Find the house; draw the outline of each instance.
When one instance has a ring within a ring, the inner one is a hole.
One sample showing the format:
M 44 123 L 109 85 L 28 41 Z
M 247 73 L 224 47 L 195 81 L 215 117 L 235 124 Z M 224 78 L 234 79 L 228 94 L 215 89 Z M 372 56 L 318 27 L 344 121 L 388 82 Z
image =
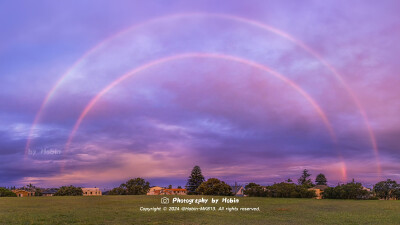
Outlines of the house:
M 82 188 L 83 194 L 83 196 L 101 196 L 102 194 L 102 193 L 99 188 Z
M 51 189 L 47 189 L 43 190 L 42 195 L 43 196 L 54 196 L 54 195 L 57 191 L 57 189 L 53 188 L 49 188 Z
M 363 199 L 368 199 L 374 197 L 375 197 L 375 195 L 371 188 L 368 188 L 363 186 L 362 189 L 363 190 L 367 191 L 368 193 L 368 195 L 363 197 Z
M 174 189 L 173 188 L 169 189 L 162 189 L 160 192 L 161 195 L 187 195 L 187 189 L 178 188 Z
M 14 192 L 17 196 L 18 197 L 30 197 L 35 195 L 35 192 L 28 191 L 24 190 L 16 189 L 11 191 Z
M 363 186 L 362 189 L 367 191 L 370 192 L 371 192 L 371 188 L 368 188 Z
M 150 188 L 147 194 L 148 195 L 187 195 L 187 189 L 177 188 L 176 189 L 172 188 L 164 188 L 156 186 L 151 188 Z
M 308 189 L 308 190 L 312 190 L 315 191 L 316 196 L 315 199 L 322 199 L 322 194 L 327 187 L 328 189 L 328 186 L 326 185 L 317 185 L 313 187 Z
M 147 195 L 159 195 L 160 192 L 163 188 L 164 190 L 164 188 L 157 186 L 153 186 L 155 187 L 151 187 L 148 192 Z
M 236 184 L 233 186 L 231 186 L 232 190 L 232 194 L 235 196 L 239 196 L 243 197 L 244 196 L 244 192 L 245 190 L 243 186 L 237 185 Z

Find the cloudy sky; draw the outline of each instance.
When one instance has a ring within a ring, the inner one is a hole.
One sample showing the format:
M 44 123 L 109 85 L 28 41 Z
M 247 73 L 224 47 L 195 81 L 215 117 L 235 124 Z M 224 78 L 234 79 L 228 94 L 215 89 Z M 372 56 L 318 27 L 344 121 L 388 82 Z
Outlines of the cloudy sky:
M 400 43 L 400 5 L 399 1 L 217 1 L 0 1 L 0 186 L 23 185 L 30 182 L 39 186 L 49 187 L 69 184 L 110 188 L 132 177 L 143 177 L 155 185 L 184 185 L 192 167 L 199 164 L 206 178 L 217 177 L 228 182 L 269 184 L 289 178 L 297 179 L 302 169 L 309 169 L 314 178 L 320 171 L 326 175 L 330 184 L 349 181 L 353 178 L 368 185 L 387 178 L 400 180 Z

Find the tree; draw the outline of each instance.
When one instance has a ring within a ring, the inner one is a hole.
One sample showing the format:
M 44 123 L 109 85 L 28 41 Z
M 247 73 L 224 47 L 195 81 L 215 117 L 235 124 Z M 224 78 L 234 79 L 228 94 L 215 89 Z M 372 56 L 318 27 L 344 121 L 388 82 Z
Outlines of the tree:
M 36 188 L 35 191 L 35 196 L 42 196 L 43 194 L 43 190 L 40 188 Z
M 111 189 L 108 194 L 111 195 L 145 195 L 148 191 L 150 188 L 150 183 L 146 181 L 142 178 L 135 178 L 129 180 L 125 183 L 122 184 L 118 187 Z
M 172 189 L 173 188 L 171 184 L 170 186 L 169 184 L 168 189 Z
M 318 174 L 315 180 L 316 185 L 327 185 L 327 180 L 324 174 L 320 173 L 321 174 Z
M 108 195 L 126 195 L 126 189 L 125 189 L 121 187 L 118 187 L 114 188 L 108 192 Z
M 308 178 L 312 175 L 310 174 L 309 173 L 307 169 L 304 169 L 301 176 L 298 180 L 298 184 L 301 185 L 305 186 L 306 187 L 313 187 L 313 183 L 312 183 L 311 179 Z
M 377 197 L 386 200 L 394 198 L 396 199 L 400 199 L 400 186 L 396 181 L 389 179 L 385 180 L 387 181 L 382 181 L 375 184 L 373 190 Z
M 79 187 L 75 187 L 71 185 L 69 186 L 64 186 L 60 187 L 58 191 L 53 195 L 55 196 L 81 196 L 83 193 L 82 189 Z
M 265 188 L 258 184 L 254 183 L 250 183 L 246 185 L 245 188 L 244 194 L 249 196 L 252 197 L 265 197 L 267 193 L 266 192 Z
M 285 181 L 288 183 L 292 183 L 294 181 L 290 178 L 289 178 Z
M 126 189 L 126 194 L 129 195 L 143 195 L 147 193 L 150 187 L 150 183 L 146 181 L 142 178 L 134 178 L 136 179 L 132 179 L 128 180 L 125 184 L 121 184 L 121 187 Z
M 276 183 L 270 186 L 266 186 L 267 192 L 267 196 L 269 197 L 284 198 L 310 198 L 315 197 L 315 191 L 311 190 L 307 190 L 309 188 L 304 185 L 297 185 L 293 183 L 288 183 L 282 182 L 280 183 Z
M 180 186 L 176 187 L 179 189 L 182 189 L 182 187 Z
M 204 181 L 205 180 L 203 175 L 199 166 L 194 166 L 194 167 L 191 172 L 191 175 L 189 176 L 188 181 L 186 186 L 188 191 L 188 194 L 198 194 L 196 190 Z
M 215 178 L 211 178 L 201 184 L 196 190 L 196 193 L 198 193 L 202 195 L 214 195 L 225 196 L 229 196 L 233 195 L 231 187 L 223 181 L 218 180 L 220 179 Z
M 328 199 L 370 199 L 370 192 L 364 189 L 361 183 L 355 182 L 350 182 L 350 183 L 339 185 L 335 187 L 329 187 L 324 190 L 323 194 L 323 198 Z
M 21 189 L 32 192 L 36 193 L 35 194 L 35 196 L 42 196 L 42 194 L 43 190 L 40 188 L 35 186 L 30 183 L 30 184 L 23 187 Z
M 15 193 L 8 189 L 1 187 L 0 188 L 0 197 L 17 197 L 17 195 Z

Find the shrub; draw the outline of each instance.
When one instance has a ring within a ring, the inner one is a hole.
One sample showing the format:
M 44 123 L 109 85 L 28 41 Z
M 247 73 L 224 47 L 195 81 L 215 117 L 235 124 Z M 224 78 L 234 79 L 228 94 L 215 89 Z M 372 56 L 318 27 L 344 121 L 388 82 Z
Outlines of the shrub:
M 232 190 L 232 189 L 229 185 L 222 181 L 216 178 L 211 178 L 201 184 L 196 190 L 197 193 L 204 195 L 212 195 L 229 196 L 233 195 Z
M 0 197 L 17 197 L 17 195 L 15 193 L 8 189 L 1 187 L 0 188 Z
M 142 178 L 134 178 L 136 179 L 131 179 L 117 187 L 110 190 L 108 194 L 111 195 L 145 195 L 148 191 L 150 187 L 150 183 L 146 181 Z
M 55 196 L 79 196 L 83 195 L 83 192 L 81 188 L 79 187 L 75 187 L 71 185 L 72 186 L 64 186 L 60 187 L 58 191 L 53 195 Z
M 267 196 L 269 197 L 284 198 L 311 198 L 315 197 L 315 191 L 311 190 L 308 190 L 308 186 L 306 185 L 297 185 L 292 183 L 288 183 L 283 182 L 279 183 L 276 183 L 270 186 L 266 186 L 267 192 Z
M 353 182 L 336 186 L 337 187 L 330 187 L 324 190 L 323 194 L 323 198 L 328 199 L 370 199 L 371 196 L 370 192 L 364 189 L 361 183 L 357 183 L 353 181 Z
M 244 194 L 249 196 L 252 197 L 266 197 L 267 193 L 265 188 L 258 184 L 254 183 L 250 183 L 246 185 L 245 188 Z

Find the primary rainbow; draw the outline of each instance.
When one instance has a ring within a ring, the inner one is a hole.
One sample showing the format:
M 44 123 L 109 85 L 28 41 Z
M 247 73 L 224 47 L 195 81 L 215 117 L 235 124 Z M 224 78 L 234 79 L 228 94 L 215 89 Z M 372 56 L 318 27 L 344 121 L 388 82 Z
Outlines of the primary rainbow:
M 299 86 L 294 82 L 286 77 L 268 67 L 249 60 L 229 55 L 214 53 L 193 52 L 195 53 L 187 53 L 174 55 L 162 58 L 152 61 L 140 66 L 121 76 L 110 83 L 95 96 L 86 106 L 80 115 L 71 132 L 67 141 L 65 148 L 64 153 L 68 151 L 73 138 L 79 127 L 85 117 L 94 106 L 100 98 L 117 85 L 127 79 L 151 67 L 165 63 L 171 62 L 177 60 L 189 58 L 209 58 L 226 60 L 241 63 L 258 69 L 262 71 L 267 72 L 271 74 L 286 84 L 290 86 L 295 90 L 302 96 L 311 104 L 322 120 L 326 127 L 333 141 L 336 142 L 336 136 L 331 124 L 326 115 L 321 108 L 313 98 Z

